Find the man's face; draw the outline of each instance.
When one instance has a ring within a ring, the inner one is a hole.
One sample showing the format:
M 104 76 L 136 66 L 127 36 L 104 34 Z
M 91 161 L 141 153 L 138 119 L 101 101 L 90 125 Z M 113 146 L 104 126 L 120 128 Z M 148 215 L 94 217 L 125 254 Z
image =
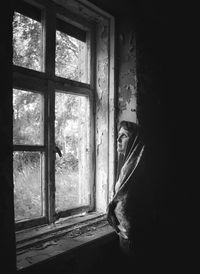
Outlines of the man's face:
M 125 154 L 128 142 L 130 138 L 130 136 L 129 131 L 122 127 L 119 131 L 117 141 L 117 151 L 120 153 Z

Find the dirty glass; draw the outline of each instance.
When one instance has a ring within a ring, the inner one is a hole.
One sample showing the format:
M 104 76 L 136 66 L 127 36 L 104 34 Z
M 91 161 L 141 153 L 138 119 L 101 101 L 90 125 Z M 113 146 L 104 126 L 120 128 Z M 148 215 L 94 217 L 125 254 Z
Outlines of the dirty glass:
M 56 50 L 55 71 L 56 75 L 61 77 L 70 79 L 85 83 L 89 83 L 89 74 L 88 67 L 87 62 L 88 64 L 88 58 L 87 47 L 86 43 L 79 40 L 67 34 L 57 30 L 56 33 Z
M 36 20 L 33 19 L 15 11 L 13 19 L 13 64 L 19 66 L 26 68 L 31 69 L 38 71 L 43 71 L 43 54 L 42 31 L 42 24 Z
M 56 92 L 55 101 L 55 139 L 56 145 L 60 151 L 60 154 L 56 153 L 55 174 L 56 196 L 56 211 L 61 211 L 89 204 L 89 101 L 87 97 L 83 96 L 67 94 L 59 92 Z
M 13 168 L 14 190 L 14 197 L 15 219 L 17 221 L 24 220 L 43 216 L 44 212 L 43 185 L 44 187 L 44 171 L 43 154 L 39 152 L 15 151 L 13 154 Z
M 43 145 L 43 97 L 41 94 L 33 92 L 22 90 L 14 89 L 13 92 L 13 144 L 18 145 Z

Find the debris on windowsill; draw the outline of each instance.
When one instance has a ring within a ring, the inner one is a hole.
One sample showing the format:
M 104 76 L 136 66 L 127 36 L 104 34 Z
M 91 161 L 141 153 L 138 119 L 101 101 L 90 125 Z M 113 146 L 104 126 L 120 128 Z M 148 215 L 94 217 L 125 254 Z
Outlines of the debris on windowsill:
M 93 233 L 98 229 L 107 225 L 108 224 L 107 221 L 102 222 L 102 221 L 99 223 L 93 224 L 93 225 L 80 228 L 75 229 L 67 234 L 68 237 L 72 237 L 73 238 L 79 236 L 83 234 L 88 236 L 89 235 L 93 232 Z
M 33 246 L 40 244 L 42 242 L 50 241 L 68 234 L 70 236 L 69 232 L 73 232 L 78 229 L 82 229 L 79 231 L 82 232 L 88 227 L 94 224 L 96 225 L 106 221 L 105 214 L 97 213 L 90 213 L 92 214 L 87 214 L 83 216 L 77 216 L 69 218 L 65 218 L 59 219 L 56 223 L 49 225 L 43 225 L 39 227 L 24 230 L 16 233 L 16 237 L 17 251 L 21 251 L 30 247 Z M 76 234 L 79 235 L 78 231 Z
M 51 259 L 56 256 L 66 254 L 66 256 L 73 254 L 73 252 L 79 250 L 78 252 L 81 252 L 82 248 L 87 248 L 87 245 L 97 245 L 101 243 L 102 239 L 107 240 L 112 240 L 116 236 L 111 226 L 108 225 L 107 221 L 102 221 L 80 228 L 75 228 L 74 230 L 67 233 L 61 237 L 53 239 L 40 243 L 36 244 L 33 246 L 23 250 L 19 250 L 17 253 L 17 270 L 23 269 L 32 265 Z

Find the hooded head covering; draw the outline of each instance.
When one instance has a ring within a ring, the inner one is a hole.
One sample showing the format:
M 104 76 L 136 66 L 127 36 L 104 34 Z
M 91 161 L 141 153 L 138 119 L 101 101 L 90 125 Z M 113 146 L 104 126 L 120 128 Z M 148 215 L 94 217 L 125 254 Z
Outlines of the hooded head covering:
M 114 188 L 114 196 L 108 207 L 108 221 L 112 227 L 126 239 L 129 237 L 129 233 L 133 215 L 129 210 L 130 204 L 131 195 L 129 193 L 133 186 L 133 185 L 137 183 L 137 172 L 138 166 L 143 156 L 144 148 L 144 143 L 143 132 L 140 126 L 135 123 L 124 121 L 120 123 L 119 129 L 122 127 L 129 131 L 130 135 L 125 153 L 124 155 L 119 154 L 118 159 L 117 181 Z
M 119 127 L 119 131 L 122 127 L 129 131 L 130 137 L 126 148 L 125 155 L 119 154 L 118 157 L 117 179 L 117 190 L 115 186 L 115 192 L 114 190 L 115 195 L 114 197 L 118 195 L 119 196 L 118 192 L 124 192 L 121 189 L 128 187 L 128 184 L 132 181 L 131 178 L 132 177 L 137 166 L 142 156 L 144 149 L 144 139 L 143 132 L 141 127 L 135 123 L 131 122 L 122 121 Z

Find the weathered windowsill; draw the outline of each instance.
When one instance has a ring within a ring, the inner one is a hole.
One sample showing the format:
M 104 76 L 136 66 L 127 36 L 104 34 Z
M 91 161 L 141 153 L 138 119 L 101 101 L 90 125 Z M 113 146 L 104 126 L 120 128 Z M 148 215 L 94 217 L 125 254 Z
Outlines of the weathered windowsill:
M 68 219 L 67 226 L 64 220 L 57 223 L 53 225 L 39 228 L 34 230 L 25 231 L 17 234 L 16 238 L 17 242 L 17 269 L 18 271 L 26 269 L 35 265 L 39 263 L 46 262 L 50 260 L 54 259 L 60 255 L 66 255 L 66 258 L 73 256 L 78 252 L 84 251 L 88 246 L 101 244 L 105 241 L 113 240 L 116 236 L 112 228 L 108 224 L 105 218 L 105 215 L 101 215 L 93 213 L 86 216 Z M 79 224 L 77 222 L 79 218 Z

